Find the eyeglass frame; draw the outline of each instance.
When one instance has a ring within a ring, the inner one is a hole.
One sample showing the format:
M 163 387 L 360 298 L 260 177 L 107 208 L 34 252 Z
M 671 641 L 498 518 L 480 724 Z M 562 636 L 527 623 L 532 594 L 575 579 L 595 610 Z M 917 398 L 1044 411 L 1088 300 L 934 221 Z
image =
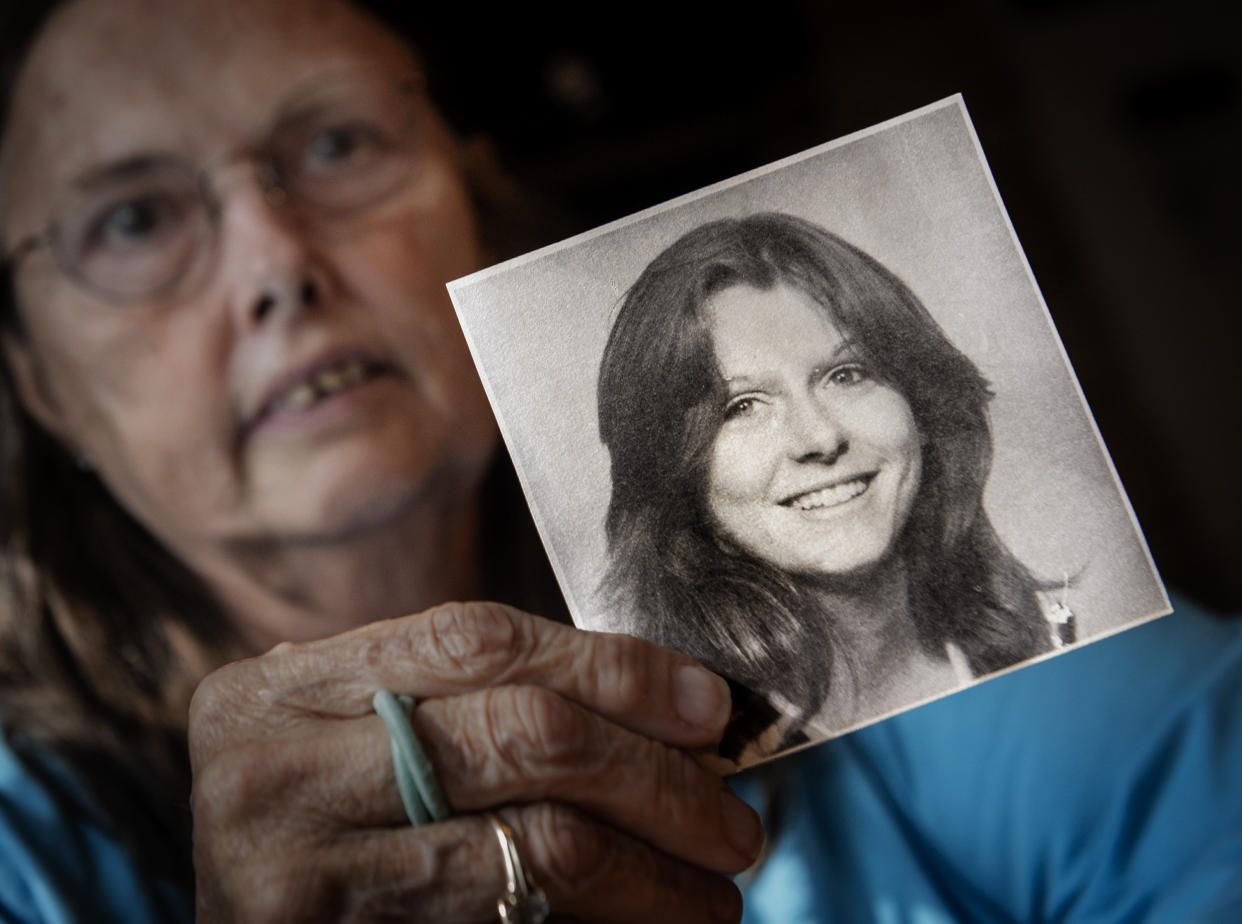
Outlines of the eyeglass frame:
M 141 160 L 159 161 L 183 171 L 192 180 L 210 232 L 209 247 L 200 259 L 208 263 L 218 250 L 223 199 L 216 191 L 212 178 L 235 164 L 248 161 L 255 166 L 255 177 L 267 203 L 276 209 L 291 205 L 316 203 L 292 191 L 280 167 L 280 156 L 272 149 L 272 142 L 290 116 L 278 115 L 263 144 L 250 146 L 208 166 L 197 166 L 175 155 L 152 154 L 135 158 Z M 44 248 L 49 250 L 59 271 L 84 290 L 115 305 L 162 298 L 174 292 L 194 275 L 195 266 L 191 265 L 151 291 L 139 294 L 114 292 L 91 281 L 57 245 L 59 237 L 58 218 L 54 210 L 42 230 L 26 235 L 0 258 L 0 280 L 11 290 L 21 261 Z M 343 219 L 363 214 L 389 201 L 413 181 L 416 171 L 411 169 L 391 188 L 371 199 L 325 217 Z M 426 76 L 418 73 L 397 78 L 385 77 L 386 82 L 395 83 L 399 93 L 412 97 L 427 94 Z M 331 81 L 321 77 L 304 87 L 289 94 L 278 110 L 289 110 L 297 100 L 310 96 L 313 90 L 329 86 Z M 411 164 L 417 163 L 421 146 L 420 138 L 407 153 Z M 177 293 L 178 300 L 188 298 L 197 288 L 188 285 L 185 291 Z M 366 67 L 343 71 L 350 76 L 367 73 Z M 410 121 L 418 118 L 411 111 Z

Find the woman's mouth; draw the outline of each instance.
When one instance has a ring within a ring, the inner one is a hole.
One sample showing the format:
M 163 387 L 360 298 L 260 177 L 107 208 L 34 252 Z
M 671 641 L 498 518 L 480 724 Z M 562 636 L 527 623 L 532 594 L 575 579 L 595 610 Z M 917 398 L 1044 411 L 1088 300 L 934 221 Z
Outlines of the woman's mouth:
M 394 373 L 391 364 L 371 358 L 353 355 L 324 363 L 280 389 L 261 408 L 251 421 L 250 430 L 271 418 L 304 413 L 325 400 L 360 386 L 374 379 Z
M 808 511 L 833 507 L 844 503 L 864 493 L 868 488 L 875 475 L 873 472 L 842 482 L 803 493 L 781 500 L 780 504 L 797 510 Z
M 266 408 L 266 413 L 278 413 L 304 410 L 323 399 L 359 384 L 382 371 L 378 367 L 357 359 L 352 359 L 324 368 L 281 394 Z

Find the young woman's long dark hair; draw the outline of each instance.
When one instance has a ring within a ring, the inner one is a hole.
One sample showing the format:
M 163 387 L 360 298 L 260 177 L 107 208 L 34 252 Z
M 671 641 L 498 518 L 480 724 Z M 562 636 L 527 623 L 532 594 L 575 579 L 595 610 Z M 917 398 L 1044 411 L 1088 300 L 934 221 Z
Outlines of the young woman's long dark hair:
M 828 696 L 834 652 L 833 627 L 808 578 L 788 574 L 744 551 L 713 527 L 705 502 L 709 457 L 727 402 L 702 307 L 715 294 L 737 284 L 768 291 L 782 282 L 806 294 L 861 351 L 875 375 L 898 390 L 908 402 L 923 444 L 922 483 L 898 547 L 909 571 L 909 602 L 921 646 L 930 656 L 943 657 L 947 641 L 959 646 L 976 675 L 990 673 L 1049 649 L 1050 641 L 1036 594 L 1039 585 L 997 538 L 981 502 L 992 455 L 987 383 L 972 362 L 951 343 L 920 301 L 894 274 L 864 252 L 810 222 L 785 214 L 768 213 L 711 222 L 682 236 L 652 261 L 628 292 L 616 318 L 603 356 L 597 394 L 601 437 L 611 456 L 612 493 L 606 524 L 610 563 L 603 585 L 616 604 L 632 614 L 639 633 L 682 648 L 765 700 L 774 696 L 795 708 L 793 730 L 816 713 Z

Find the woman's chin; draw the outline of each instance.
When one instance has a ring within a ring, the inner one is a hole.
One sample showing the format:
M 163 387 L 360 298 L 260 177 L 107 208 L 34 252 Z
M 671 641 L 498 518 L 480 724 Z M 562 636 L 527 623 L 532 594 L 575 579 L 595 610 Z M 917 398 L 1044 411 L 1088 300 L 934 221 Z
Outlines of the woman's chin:
M 376 445 L 356 440 L 258 471 L 252 482 L 254 513 L 269 534 L 303 542 L 328 542 L 348 540 L 392 522 L 436 490 L 438 460 L 423 447 L 386 443 Z
M 861 589 L 881 577 L 892 574 L 894 568 L 902 569 L 906 566 L 904 560 L 890 544 L 870 549 L 856 549 L 850 555 L 835 554 L 825 557 L 804 570 L 805 575 L 825 587 L 842 590 Z

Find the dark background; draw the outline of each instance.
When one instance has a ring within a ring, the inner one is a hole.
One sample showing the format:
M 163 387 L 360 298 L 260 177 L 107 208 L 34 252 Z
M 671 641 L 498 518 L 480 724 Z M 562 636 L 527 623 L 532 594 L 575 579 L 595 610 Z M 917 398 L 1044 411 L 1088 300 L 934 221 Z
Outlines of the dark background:
M 438 98 L 464 133 L 487 131 L 510 173 L 571 216 L 564 231 L 583 230 L 962 91 L 1002 195 L 1166 583 L 1217 607 L 1242 610 L 1242 495 L 1237 468 L 1242 446 L 1242 378 L 1237 371 L 1242 301 L 1242 141 L 1242 50 L 1230 3 L 1019 0 L 854 4 L 769 0 L 740 6 L 664 3 L 517 5 L 501 10 L 460 7 L 425 15 L 418 28 Z

